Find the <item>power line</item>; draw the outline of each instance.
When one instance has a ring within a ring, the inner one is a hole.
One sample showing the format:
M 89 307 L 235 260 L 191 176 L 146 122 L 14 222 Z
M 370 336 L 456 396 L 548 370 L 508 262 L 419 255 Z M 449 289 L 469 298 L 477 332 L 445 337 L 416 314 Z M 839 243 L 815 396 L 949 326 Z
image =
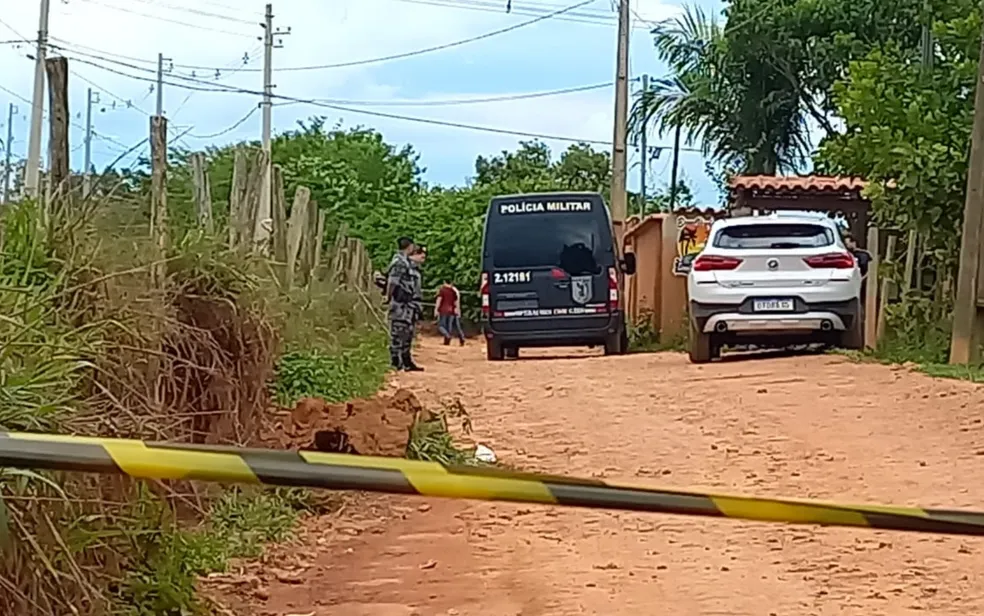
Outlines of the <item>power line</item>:
M 208 139 L 212 139 L 230 133 L 238 128 L 257 112 L 256 111 L 260 108 L 258 106 L 254 106 L 249 112 L 235 123 L 227 128 L 212 134 L 201 135 L 187 134 L 189 138 L 205 140 Z
M 210 27 L 146 13 L 102 2 L 98 0 L 82 0 L 87 3 L 104 7 L 112 10 L 135 15 L 154 20 L 170 23 L 187 27 L 226 35 L 251 38 L 255 38 L 255 36 L 244 33 Z
M 330 64 L 299 67 L 278 68 L 278 71 L 297 71 L 339 68 L 368 65 L 413 57 L 429 53 L 448 49 L 490 38 L 520 29 L 564 14 L 594 2 L 596 0 L 585 0 L 576 4 L 565 7 L 524 22 L 475 36 L 444 44 L 402 53 L 361 60 Z
M 353 67 L 380 63 L 408 58 L 457 47 L 504 34 L 554 18 L 594 2 L 596 0 L 583 0 L 582 2 L 541 15 L 529 20 L 503 28 L 460 40 L 416 50 L 367 59 L 328 64 L 287 67 L 278 67 L 276 72 L 293 72 Z M 213 66 L 191 65 L 187 64 L 175 64 L 176 67 L 197 70 L 204 70 L 213 71 L 218 69 Z M 94 51 L 141 63 L 151 63 L 148 60 L 114 54 L 93 48 L 88 48 Z M 242 69 L 241 72 L 259 72 L 263 69 L 254 68 L 252 69 Z M 58 39 L 74 47 L 86 48 L 61 39 Z M 97 2 L 97 0 L 85 0 L 89 2 Z
M 403 100 L 392 100 L 388 101 L 374 100 L 312 99 L 322 103 L 374 107 L 430 107 L 455 106 L 524 100 L 589 91 L 611 87 L 613 82 L 604 83 L 520 94 L 472 98 L 437 100 Z M 279 105 L 288 105 L 293 103 L 279 103 Z
M 166 3 L 159 2 L 155 2 L 151 0 L 135 0 L 141 3 L 157 7 L 166 8 L 176 11 L 189 13 L 213 19 L 229 21 L 229 22 L 254 26 L 256 25 L 256 21 L 252 21 L 199 9 Z
M 152 114 L 132 103 L 131 99 L 126 99 L 103 87 L 96 83 L 92 80 L 81 74 L 76 71 L 70 69 L 70 74 L 90 85 L 98 91 L 108 95 L 121 103 L 128 109 L 133 109 L 149 117 Z
M 31 104 L 31 101 L 27 98 L 19 94 L 0 84 L 0 90 L 17 99 L 29 105 Z M 99 134 L 93 131 L 93 135 L 107 142 L 117 146 L 125 148 L 125 145 L 109 136 Z M 84 130 L 86 128 L 73 121 L 69 121 L 71 125 L 80 130 Z
M 413 122 L 490 133 L 551 140 L 602 145 L 610 145 L 610 141 L 594 140 L 521 131 L 411 116 L 376 111 L 323 102 L 317 99 L 307 99 L 272 93 L 272 98 L 297 104 L 305 104 L 347 113 L 359 114 L 381 118 Z M 258 96 L 262 96 L 263 92 L 249 89 L 229 87 L 217 88 L 203 88 L 182 83 L 164 82 L 174 87 L 200 91 L 220 92 Z M 77 58 L 73 60 L 97 67 L 122 76 L 144 81 L 153 81 L 153 78 L 133 75 L 87 60 Z M 702 152 L 696 148 L 681 148 L 681 151 Z M 191 78 L 181 77 L 190 81 L 199 81 Z M 146 70 L 139 67 L 130 67 L 140 70 Z
M 8 23 L 1 18 L 0 19 L 0 25 L 4 26 L 7 30 L 11 32 L 18 37 L 19 40 L 13 41 L 14 43 L 23 42 L 28 43 L 33 42 L 25 37 L 24 35 Z
M 477 11 L 499 14 L 503 13 L 502 4 L 497 0 L 479 1 L 453 0 L 393 0 L 401 2 L 426 6 Z M 561 21 L 591 25 L 612 26 L 617 25 L 617 19 L 600 11 L 596 13 L 572 13 L 556 18 Z M 513 7 L 509 13 L 513 14 L 527 16 L 541 15 L 551 5 L 546 5 L 541 7 L 531 6 Z M 649 30 L 652 26 L 642 23 L 633 23 L 632 28 Z
M 429 107 L 450 106 L 513 101 L 574 93 L 610 87 L 613 83 L 607 82 L 538 92 L 460 99 L 453 99 L 426 101 L 380 101 L 315 98 L 311 100 L 321 103 L 330 104 L 364 106 L 394 106 Z M 252 93 L 254 91 L 235 86 L 220 84 L 185 75 L 171 74 L 168 78 L 199 84 L 194 87 L 169 80 L 166 84 L 199 92 Z M 90 65 L 115 74 L 133 79 L 145 81 L 157 81 L 149 76 L 153 70 L 106 57 L 75 51 L 74 53 L 134 70 L 148 73 L 148 77 L 133 75 L 111 68 L 90 60 L 68 56 L 74 61 Z M 282 105 L 294 103 L 278 103 Z
M 220 77 L 220 72 L 216 70 L 216 80 L 241 72 L 246 67 L 254 60 L 258 52 L 262 49 L 262 45 L 260 45 L 245 53 L 243 59 L 237 62 L 241 62 L 242 66 L 238 68 L 234 67 L 236 63 L 230 63 Z M 177 107 L 171 115 L 175 118 L 180 111 L 189 101 L 196 92 L 189 92 Z

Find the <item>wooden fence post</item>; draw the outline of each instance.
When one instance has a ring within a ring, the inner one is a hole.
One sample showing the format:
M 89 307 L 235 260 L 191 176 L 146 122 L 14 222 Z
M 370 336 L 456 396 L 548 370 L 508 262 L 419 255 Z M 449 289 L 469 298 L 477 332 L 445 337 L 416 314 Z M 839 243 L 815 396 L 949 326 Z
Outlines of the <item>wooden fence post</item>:
M 291 211 L 287 234 L 287 247 L 285 281 L 284 286 L 288 291 L 293 288 L 295 279 L 295 270 L 308 217 L 308 208 L 310 200 L 310 189 L 301 186 L 296 189 Z
M 163 288 L 166 276 L 166 265 L 164 261 L 168 244 L 168 221 L 166 179 L 167 157 L 167 119 L 162 116 L 154 116 L 150 118 L 151 169 L 151 201 L 150 205 L 151 221 L 151 236 L 155 252 L 155 257 L 151 272 L 153 285 L 157 288 Z
M 241 249 L 252 252 L 263 249 L 256 245 L 257 234 L 257 227 L 262 221 L 258 220 L 264 176 L 264 171 L 268 157 L 267 153 L 262 150 L 255 150 L 248 159 L 248 168 L 244 207 L 241 211 L 244 215 L 241 221 L 240 234 Z
M 870 227 L 867 233 L 867 249 L 871 257 L 866 281 L 864 337 L 865 349 L 875 349 L 877 345 L 878 299 L 878 269 L 880 264 L 879 253 L 879 231 L 877 227 Z
M 51 184 L 51 198 L 50 203 L 52 219 L 55 225 L 62 224 L 61 216 L 67 213 L 64 204 L 70 193 L 69 140 L 68 72 L 67 57 L 56 57 L 45 60 L 45 70 L 48 82 L 49 102 L 50 111 L 49 118 L 49 180 Z
M 904 291 L 907 295 L 912 289 L 916 272 L 917 244 L 918 246 L 919 235 L 915 229 L 911 229 L 908 234 L 906 248 L 905 267 L 903 281 Z
M 892 280 L 890 276 L 884 276 L 881 284 L 879 296 L 879 304 L 876 331 L 876 344 L 880 343 L 883 339 L 886 332 L 886 322 L 887 318 L 886 309 L 892 284 Z M 885 263 L 893 263 L 894 259 L 897 241 L 897 236 L 891 235 L 887 240 Z
M 273 249 L 272 254 L 275 261 L 281 264 L 286 263 L 287 247 L 287 219 L 282 168 L 278 165 L 273 165 L 272 172 L 271 216 L 273 221 L 272 240 Z
M 308 202 L 306 213 L 305 230 L 301 247 L 300 265 L 302 285 L 308 285 L 311 280 L 311 275 L 314 265 L 314 260 L 316 252 L 321 248 L 318 244 L 320 239 L 318 236 L 319 212 L 317 203 L 312 200 Z
M 240 232 L 242 225 L 243 212 L 246 189 L 247 171 L 247 155 L 243 148 L 236 148 L 234 155 L 234 164 L 229 203 L 228 228 L 230 249 L 235 249 L 241 241 Z
M 204 153 L 198 152 L 191 155 L 190 162 L 192 175 L 193 195 L 199 225 L 209 235 L 214 234 L 214 227 L 210 186 L 206 157 Z
M 309 283 L 312 282 L 317 275 L 317 271 L 321 262 L 321 256 L 323 245 L 327 214 L 323 211 L 317 212 L 317 226 L 314 234 L 311 248 L 312 252 L 311 261 L 311 270 L 309 274 Z

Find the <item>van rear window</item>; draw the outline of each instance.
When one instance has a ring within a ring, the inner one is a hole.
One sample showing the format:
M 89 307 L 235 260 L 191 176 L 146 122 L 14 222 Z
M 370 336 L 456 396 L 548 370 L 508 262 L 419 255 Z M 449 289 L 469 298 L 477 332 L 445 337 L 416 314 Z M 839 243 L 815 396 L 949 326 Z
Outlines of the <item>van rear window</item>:
M 606 247 L 611 244 L 610 233 L 604 233 L 598 220 L 592 217 L 549 214 L 491 218 L 489 222 L 487 240 L 493 268 L 514 269 L 534 267 L 559 267 L 574 276 L 600 273 Z
M 714 247 L 729 249 L 780 249 L 813 248 L 831 246 L 835 243 L 834 233 L 828 227 L 821 225 L 798 223 L 788 224 L 751 224 L 726 227 L 719 231 L 713 241 Z

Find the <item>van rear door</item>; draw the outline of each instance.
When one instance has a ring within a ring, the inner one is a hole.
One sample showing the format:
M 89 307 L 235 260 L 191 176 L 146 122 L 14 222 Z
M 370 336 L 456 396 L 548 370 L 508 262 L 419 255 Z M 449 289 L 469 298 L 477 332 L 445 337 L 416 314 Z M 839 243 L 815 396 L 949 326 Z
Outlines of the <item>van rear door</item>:
M 580 208 L 550 211 L 525 204 L 529 211 L 491 212 L 487 225 L 484 261 L 489 284 L 490 324 L 494 331 L 532 331 L 540 329 L 590 329 L 603 326 L 609 315 L 609 276 L 615 261 L 611 233 L 603 201 Z

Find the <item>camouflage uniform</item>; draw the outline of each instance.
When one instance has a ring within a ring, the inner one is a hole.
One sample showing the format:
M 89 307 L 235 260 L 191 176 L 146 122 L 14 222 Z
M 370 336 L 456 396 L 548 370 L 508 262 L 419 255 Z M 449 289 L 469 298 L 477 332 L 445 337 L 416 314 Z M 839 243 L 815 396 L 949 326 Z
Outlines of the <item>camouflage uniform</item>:
M 390 333 L 390 352 L 393 365 L 398 368 L 407 367 L 410 362 L 410 353 L 414 335 L 415 324 L 419 317 L 421 309 L 420 297 L 421 279 L 419 271 L 405 254 L 397 253 L 393 258 L 388 269 L 387 284 L 390 291 L 388 317 Z

